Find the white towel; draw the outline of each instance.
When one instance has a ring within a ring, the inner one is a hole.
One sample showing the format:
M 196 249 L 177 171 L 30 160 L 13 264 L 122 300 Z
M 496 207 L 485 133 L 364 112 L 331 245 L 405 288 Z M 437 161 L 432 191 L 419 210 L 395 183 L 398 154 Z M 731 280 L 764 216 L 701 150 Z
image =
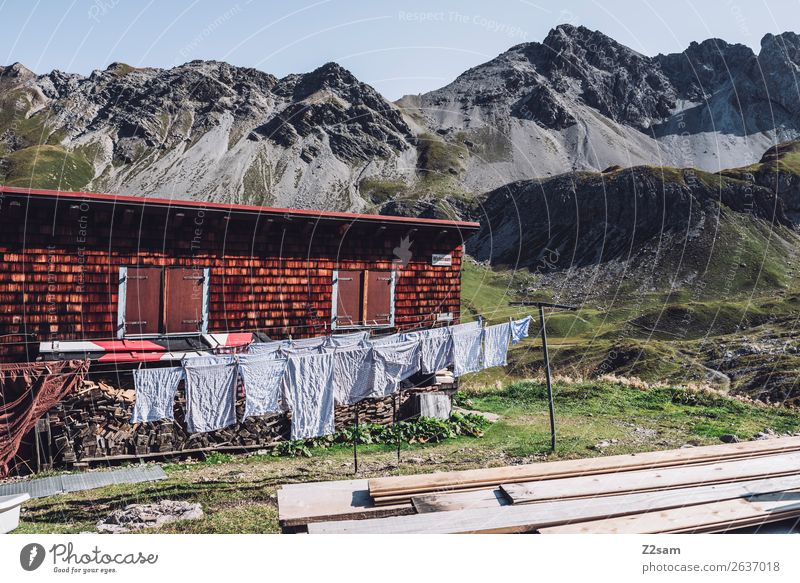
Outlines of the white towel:
M 412 339 L 404 342 L 388 344 L 383 346 L 373 346 L 373 375 L 371 391 L 365 397 L 377 398 L 386 396 L 394 393 L 401 382 L 419 371 L 421 362 L 420 349 L 420 342 Z
M 290 340 L 290 347 L 294 349 L 320 349 L 328 343 L 329 337 L 325 336 L 320 337 L 315 337 Z
M 416 336 L 419 337 L 421 361 L 421 372 L 428 374 L 432 374 L 444 369 L 453 364 L 453 347 L 451 334 L 447 327 L 430 329 L 415 333 L 405 334 L 405 338 L 412 339 Z
M 208 355 L 191 357 L 187 357 L 183 362 L 188 366 L 200 366 L 223 365 L 233 364 L 236 358 L 232 355 L 216 355 L 210 354 Z
M 524 318 L 512 321 L 511 324 L 511 341 L 514 345 L 529 335 L 529 326 L 532 320 L 532 316 L 529 315 Z
M 333 353 L 320 353 L 294 356 L 289 357 L 283 385 L 284 399 L 292 413 L 291 440 L 311 438 L 334 433 L 334 394 L 333 385 L 334 359 Z
M 482 357 L 481 353 L 482 347 L 483 331 L 479 322 L 468 323 L 452 326 L 451 331 L 453 342 L 453 376 L 458 377 L 467 373 L 478 371 L 482 369 Z
M 187 428 L 190 433 L 204 432 L 222 429 L 236 423 L 235 400 L 236 396 L 237 364 L 202 366 L 192 366 L 188 363 L 184 368 L 186 375 L 186 418 Z
M 136 396 L 131 423 L 150 422 L 165 419 L 173 420 L 173 411 L 174 399 L 177 388 L 184 375 L 182 367 L 142 369 L 133 371 Z
M 245 408 L 244 417 L 259 416 L 281 411 L 280 403 L 282 388 L 283 378 L 287 365 L 287 359 L 275 359 L 268 353 L 263 357 L 259 356 L 253 357 L 241 356 L 239 368 L 244 383 L 245 395 Z
M 497 366 L 505 366 L 507 363 L 507 354 L 509 342 L 511 338 L 511 323 L 505 323 L 486 327 L 484 330 L 484 368 L 489 368 Z
M 281 358 L 281 349 L 290 346 L 290 341 L 286 340 L 277 340 L 279 341 L 274 341 L 259 343 L 253 343 L 248 346 L 248 354 L 259 355 L 268 355 L 273 358 Z
M 356 332 L 345 334 L 333 335 L 327 338 L 327 346 L 341 348 L 359 345 L 369 338 L 369 332 Z
M 370 393 L 372 387 L 373 349 L 369 346 L 351 346 L 353 347 L 330 349 L 334 356 L 334 375 L 333 380 L 335 404 L 340 405 L 350 405 L 364 398 Z
M 390 344 L 394 344 L 406 340 L 405 335 L 403 334 L 393 334 L 391 335 L 374 338 L 370 338 L 369 342 L 374 346 L 382 346 Z

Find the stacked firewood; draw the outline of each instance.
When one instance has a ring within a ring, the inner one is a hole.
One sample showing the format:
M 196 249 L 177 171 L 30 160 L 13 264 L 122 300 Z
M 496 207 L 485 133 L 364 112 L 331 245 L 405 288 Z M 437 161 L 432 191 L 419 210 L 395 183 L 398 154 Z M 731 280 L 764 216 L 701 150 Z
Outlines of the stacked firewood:
M 182 384 L 178 389 L 174 409 L 174 421 L 167 420 L 149 423 L 130 424 L 136 392 L 130 388 L 116 388 L 109 381 L 95 378 L 85 380 L 79 389 L 48 412 L 55 464 L 59 465 L 118 458 L 189 453 L 200 450 L 249 448 L 268 445 L 289 438 L 291 414 L 278 414 L 244 419 L 244 399 L 241 394 L 236 404 L 237 419 L 244 420 L 231 427 L 213 432 L 188 434 L 185 422 L 185 395 Z M 357 405 L 359 422 L 390 424 L 397 414 L 402 418 L 406 403 L 413 392 L 442 390 L 443 386 L 432 386 L 400 392 L 397 396 L 363 401 Z M 356 407 L 335 407 L 336 430 L 341 429 L 355 422 Z M 115 379 L 114 385 L 131 386 L 122 379 Z

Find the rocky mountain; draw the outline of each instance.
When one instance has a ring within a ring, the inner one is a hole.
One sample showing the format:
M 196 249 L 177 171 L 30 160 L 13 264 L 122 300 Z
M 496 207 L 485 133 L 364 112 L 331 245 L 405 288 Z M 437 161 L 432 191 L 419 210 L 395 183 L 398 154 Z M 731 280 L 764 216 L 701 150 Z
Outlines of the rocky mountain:
M 537 276 L 540 288 L 556 290 L 561 299 L 580 301 L 594 297 L 611 297 L 624 290 L 627 298 L 665 290 L 681 290 L 695 297 L 726 297 L 763 290 L 783 289 L 795 282 L 800 233 L 800 144 L 797 140 L 769 149 L 756 165 L 713 173 L 690 168 L 639 166 L 629 168 L 613 167 L 604 172 L 572 172 L 546 179 L 519 181 L 491 191 L 472 208 L 472 217 L 482 222 L 482 230 L 467 243 L 471 256 L 497 267 L 526 267 Z
M 582 170 L 602 170 L 610 166 L 667 165 L 713 171 L 755 163 L 770 145 L 799 137 L 797 69 L 800 64 L 800 39 L 794 32 L 765 36 L 758 56 L 750 48 L 713 39 L 693 44 L 681 53 L 648 57 L 584 27 L 560 25 L 542 41 L 517 45 L 490 61 L 465 72 L 444 88 L 391 103 L 340 66 L 330 63 L 314 71 L 279 79 L 266 73 L 217 62 L 193 62 L 171 69 L 138 69 L 118 63 L 85 77 L 56 71 L 38 76 L 19 64 L 0 68 L 0 180 L 15 185 L 98 190 L 330 209 L 402 211 L 457 195 L 462 201 L 509 183 Z M 453 207 L 440 212 L 459 213 Z
M 569 170 L 600 170 L 613 165 L 630 166 L 641 164 L 692 167 L 710 171 L 754 163 L 769 146 L 800 136 L 800 88 L 795 81 L 800 61 L 797 34 L 765 35 L 758 56 L 748 47 L 715 39 L 693 44 L 681 53 L 647 57 L 598 32 L 565 24 L 553 29 L 541 43 L 534 42 L 517 45 L 489 62 L 467 71 L 446 87 L 423 95 L 405 97 L 398 102 L 406 112 L 450 142 L 466 145 L 470 155 L 464 164 L 464 187 L 470 191 L 488 190 L 513 181 L 556 174 Z
M 81 188 L 122 193 L 171 195 L 238 202 L 344 210 L 364 207 L 357 195 L 357 179 L 370 173 L 387 174 L 406 163 L 414 167 L 416 138 L 397 108 L 334 62 L 305 75 L 292 75 L 281 79 L 253 69 L 238 68 L 220 62 L 192 62 L 170 70 L 136 69 L 119 63 L 85 77 L 58 72 L 38 76 L 18 64 L 0 70 L 0 149 L 7 184 L 72 189 Z

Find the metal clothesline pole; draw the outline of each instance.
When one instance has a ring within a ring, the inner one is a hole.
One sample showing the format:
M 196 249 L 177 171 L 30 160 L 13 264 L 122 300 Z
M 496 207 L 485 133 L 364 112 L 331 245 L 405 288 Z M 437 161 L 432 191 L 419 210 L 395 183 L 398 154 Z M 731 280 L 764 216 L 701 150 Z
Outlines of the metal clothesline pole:
M 543 356 L 547 390 L 548 394 L 549 417 L 551 432 L 551 450 L 555 453 L 556 447 L 556 425 L 553 393 L 547 339 L 545 316 L 544 308 L 551 308 L 572 311 L 577 310 L 577 307 L 573 306 L 543 302 L 525 301 L 520 301 L 516 302 L 511 302 L 510 305 L 525 306 L 538 306 L 541 324 L 541 334 L 543 349 Z

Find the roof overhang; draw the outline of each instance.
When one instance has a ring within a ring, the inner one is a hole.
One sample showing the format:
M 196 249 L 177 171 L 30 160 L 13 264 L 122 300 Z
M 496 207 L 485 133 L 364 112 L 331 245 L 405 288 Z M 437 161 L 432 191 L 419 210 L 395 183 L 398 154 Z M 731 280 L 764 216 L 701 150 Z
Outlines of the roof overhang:
M 257 215 L 287 220 L 295 218 L 323 222 L 332 221 L 351 224 L 364 223 L 413 226 L 434 228 L 449 227 L 459 231 L 477 231 L 481 225 L 476 222 L 365 214 L 256 206 L 153 197 L 143 197 L 128 195 L 34 189 L 0 186 L 1 194 L 44 200 L 87 201 L 94 203 L 157 209 L 161 208 L 212 211 L 218 211 L 232 214 Z

